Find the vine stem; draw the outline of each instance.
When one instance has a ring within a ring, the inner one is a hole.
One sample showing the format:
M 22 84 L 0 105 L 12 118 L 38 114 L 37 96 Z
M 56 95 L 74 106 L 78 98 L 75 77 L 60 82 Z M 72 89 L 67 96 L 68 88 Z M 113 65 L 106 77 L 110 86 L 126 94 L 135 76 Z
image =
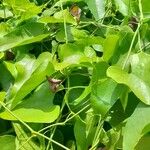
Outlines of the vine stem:
M 66 45 L 68 42 L 68 36 L 67 31 L 66 18 L 64 14 L 64 11 L 63 13 L 64 23 L 64 27 L 65 35 Z M 63 4 L 61 2 L 61 9 L 63 12 Z
M 56 124 L 59 123 L 60 120 L 62 116 L 62 112 L 65 106 L 65 100 L 63 100 L 62 105 L 60 112 L 60 114 L 57 120 L 56 119 Z M 53 126 L 53 130 L 50 137 L 52 139 L 55 133 L 57 126 Z M 47 146 L 46 150 L 48 150 L 50 146 L 52 141 L 49 141 Z
M 141 26 L 143 23 L 143 17 L 144 19 L 142 8 L 142 0 L 138 0 L 139 4 L 137 5 L 139 5 L 140 15 L 140 23 L 139 21 L 138 26 L 136 30 L 132 39 L 130 47 L 126 58 L 123 64 L 122 69 L 124 69 L 130 56 L 133 46 L 135 39 L 138 33 L 139 33 L 138 40 L 140 48 L 141 50 L 140 39 L 140 35 L 139 30 Z
M 20 122 L 30 131 L 32 135 L 37 135 L 42 137 L 52 142 L 66 150 L 70 150 L 70 149 L 61 144 L 54 140 L 36 131 L 35 131 L 28 125 L 13 113 L 12 112 L 10 109 L 5 106 L 5 102 L 4 104 L 1 100 L 0 102 L 0 106 L 1 104 L 3 108 L 4 106 L 5 110 L 6 110 L 15 118 Z
M 38 131 L 41 132 L 54 126 L 62 126 L 66 124 L 67 122 L 71 120 L 79 114 L 90 106 L 90 104 L 87 105 L 79 111 L 73 115 L 69 118 L 67 119 L 63 122 L 53 124 L 46 127 Z
M 31 133 L 35 131 L 28 125 L 18 117 L 14 114 L 13 114 L 11 110 L 4 105 L 6 104 L 0 101 L 0 105 L 2 105 L 2 107 L 3 107 L 15 118 L 19 121 L 27 128 L 28 128 Z
M 48 140 L 61 147 L 66 150 L 70 150 L 70 149 L 63 145 L 52 139 L 40 133 L 35 131 L 34 134 L 42 137 Z
M 143 17 L 142 4 L 142 0 L 139 0 L 139 4 L 140 16 L 140 23 L 142 24 L 144 16 Z
M 2 2 L 2 6 L 4 10 L 4 22 L 6 22 L 6 10 L 3 0 Z
M 124 69 L 130 56 L 133 46 L 134 43 L 137 35 L 139 31 L 140 25 L 141 27 L 140 23 L 139 23 L 137 28 L 132 39 L 128 52 L 125 60 L 123 64 L 122 69 Z

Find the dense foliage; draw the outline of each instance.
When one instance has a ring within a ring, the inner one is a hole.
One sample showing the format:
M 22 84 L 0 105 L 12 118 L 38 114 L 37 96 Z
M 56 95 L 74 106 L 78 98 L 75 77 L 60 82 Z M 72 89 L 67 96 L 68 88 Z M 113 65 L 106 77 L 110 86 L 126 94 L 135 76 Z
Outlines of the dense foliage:
M 3 150 L 59 150 L 63 149 L 70 150 L 96 150 L 100 149 L 115 150 L 119 149 L 128 150 L 149 150 L 150 146 L 149 142 L 150 138 L 150 80 L 149 76 L 150 70 L 150 9 L 149 0 L 29 0 L 4 0 L 0 2 L 0 149 Z

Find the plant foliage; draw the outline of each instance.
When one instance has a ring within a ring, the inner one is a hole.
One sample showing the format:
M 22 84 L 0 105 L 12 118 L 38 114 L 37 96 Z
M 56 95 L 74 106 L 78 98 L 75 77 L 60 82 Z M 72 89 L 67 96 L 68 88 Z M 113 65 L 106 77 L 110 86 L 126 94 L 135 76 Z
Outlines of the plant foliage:
M 127 150 L 149 150 L 150 130 L 150 80 L 149 76 L 150 70 L 150 6 L 148 0 L 44 0 L 2 0 L 0 3 L 0 144 L 1 150 L 60 150 L 64 149 L 69 150 L 94 150 L 103 149 L 116 150 L 120 149 Z

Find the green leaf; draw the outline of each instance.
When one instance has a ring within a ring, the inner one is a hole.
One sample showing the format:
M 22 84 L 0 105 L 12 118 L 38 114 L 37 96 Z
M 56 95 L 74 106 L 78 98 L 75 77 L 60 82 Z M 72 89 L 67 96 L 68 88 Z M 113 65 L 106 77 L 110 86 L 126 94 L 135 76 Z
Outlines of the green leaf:
M 125 106 L 123 106 L 121 101 L 119 100 L 114 104 L 109 112 L 110 119 L 109 122 L 111 125 L 111 126 L 115 127 L 118 126 L 122 126 L 122 122 L 127 118 L 131 116 L 137 106 L 139 102 L 139 99 L 132 93 L 134 92 L 130 92 L 129 94 L 128 92 L 128 100 L 126 106 L 126 108 L 123 107 Z
M 104 50 L 103 57 L 105 61 L 110 61 L 108 60 L 112 57 L 116 50 L 118 46 L 119 36 L 115 35 L 111 35 L 107 36 L 106 40 L 104 42 Z
M 15 137 L 11 135 L 3 135 L 5 136 L 0 136 L 0 144 L 1 150 L 16 150 L 15 139 Z
M 12 48 L 19 46 L 28 44 L 40 41 L 48 36 L 50 34 L 46 31 L 45 26 L 45 25 L 41 23 L 31 22 L 33 23 L 30 23 L 23 25 L 19 27 L 18 27 L 11 32 L 7 34 L 2 37 L 0 37 L 0 51 L 5 51 Z
M 11 74 L 7 69 L 3 63 L 0 63 L 0 71 L 1 75 L 0 79 L 0 83 L 3 89 L 3 90 L 7 91 L 12 83 L 13 83 L 14 80 Z
M 59 7 L 63 4 L 69 2 L 75 2 L 73 3 L 82 1 L 84 0 L 60 0 L 53 6 L 58 7 L 59 5 Z
M 0 32 L 1 30 L 0 34 L 0 38 L 4 36 L 4 35 L 8 33 L 10 26 L 6 23 L 2 22 L 1 24 L 0 22 Z
M 33 94 L 28 98 L 27 98 L 20 103 L 13 109 L 12 108 L 12 113 L 18 117 L 23 121 L 27 122 L 42 123 L 50 123 L 56 120 L 59 115 L 59 106 L 53 104 L 54 93 L 53 93 L 50 91 L 48 82 L 45 82 L 37 88 Z M 8 112 L 6 111 L 0 113 L 0 117 L 7 120 L 18 120 Z
M 14 64 L 14 63 L 7 61 L 2 62 L 4 63 L 4 65 L 14 78 L 15 80 L 17 76 L 17 70 L 15 65 Z
M 4 53 L 2 52 L 0 52 L 0 60 L 4 57 Z
M 63 23 L 64 22 L 76 25 L 76 21 L 75 20 L 68 10 L 66 9 L 64 10 L 62 10 L 56 13 L 52 16 L 41 17 L 39 20 L 40 22 L 49 23 Z
M 138 74 L 132 73 L 126 73 L 128 72 L 124 71 L 120 68 L 115 66 L 110 66 L 112 67 L 109 67 L 107 71 L 107 75 L 117 82 L 117 83 L 122 84 L 124 84 L 128 86 L 134 93 L 138 98 L 146 104 L 150 105 L 150 88 L 149 83 L 145 82 L 142 77 L 139 77 Z
M 121 13 L 125 16 L 127 16 L 129 11 L 128 9 L 129 9 L 126 3 L 126 0 L 115 0 L 116 5 Z
M 69 42 L 76 41 L 80 40 L 78 39 L 83 39 L 88 38 L 88 32 L 85 30 L 80 30 L 74 27 L 70 27 L 70 25 L 68 25 L 66 26 L 67 34 L 67 38 Z M 66 42 L 66 37 L 64 29 L 64 27 L 60 28 L 61 29 L 57 32 L 56 36 L 56 40 L 60 42 Z
M 77 118 L 76 121 L 74 128 L 74 132 L 77 145 L 77 149 L 80 150 L 86 150 L 88 148 L 86 144 L 86 134 L 85 130 L 86 128 L 86 124 L 79 118 Z
M 4 8 L 0 7 L 0 18 L 6 18 L 14 16 L 13 15 L 11 11 L 10 11 L 6 8 Z
M 135 54 L 130 57 L 131 69 L 132 73 L 143 80 L 143 81 L 149 85 L 150 85 L 150 81 L 148 73 L 149 75 L 150 71 L 150 65 L 149 67 L 150 61 L 150 55 L 142 52 L 141 53 Z
M 21 16 L 21 20 L 29 19 L 30 18 L 37 15 L 38 14 L 42 11 L 42 7 L 34 5 L 36 4 L 32 2 L 32 3 L 28 0 L 20 0 L 22 1 L 18 0 L 4 0 L 4 3 L 13 9 L 13 13 L 17 16 Z
M 130 47 L 131 43 L 134 33 L 130 27 L 126 25 L 120 27 L 120 31 L 115 34 L 109 33 L 107 37 L 109 38 L 108 39 L 108 43 L 107 41 L 106 44 L 106 48 L 107 48 L 109 49 L 105 51 L 110 55 L 108 55 L 110 58 L 111 54 L 112 56 L 110 60 L 112 65 L 113 64 L 119 63 L 121 65 L 123 64 L 125 55 L 126 55 Z M 112 41 L 112 49 L 111 46 L 111 39 Z M 132 51 L 134 51 L 134 44 L 133 47 Z M 135 40 L 135 44 L 137 41 L 138 40 Z M 118 37 L 118 42 L 117 39 L 117 35 Z M 110 32 L 112 30 L 111 28 Z M 107 39 L 106 37 L 106 42 L 107 40 Z M 106 57 L 107 59 L 107 54 Z M 114 36 L 114 40 L 113 38 Z M 110 49 L 110 53 L 109 51 Z M 113 30 L 114 32 L 114 29 Z M 110 45 L 107 45 L 108 44 Z
M 84 53 L 86 56 L 87 57 L 92 58 L 96 58 L 96 54 L 93 48 L 88 46 L 86 48 L 85 46 Z
M 107 143 L 107 147 L 109 147 L 109 150 L 112 150 L 117 149 L 117 143 L 120 138 L 120 132 L 113 129 L 110 129 L 107 133 L 107 134 L 109 138 L 109 142 Z
M 19 102 L 21 100 L 27 95 L 40 84 L 46 79 L 46 75 L 49 75 L 53 73 L 54 71 L 53 65 L 50 63 L 51 59 L 51 54 L 47 52 L 45 52 L 40 55 L 37 60 L 26 57 L 21 61 L 17 63 L 16 62 L 16 66 L 18 73 L 18 75 L 13 86 L 10 89 L 10 93 L 7 99 L 10 101 L 12 101 L 12 107 L 15 107 Z
M 118 100 L 121 94 L 123 90 L 124 92 L 124 87 L 121 85 L 119 85 L 111 79 L 107 78 L 109 79 L 105 79 L 104 81 L 100 81 L 95 84 L 97 85 L 92 86 L 91 102 L 93 106 L 95 112 L 102 114 L 104 116 L 109 110 L 117 100 L 117 98 Z
M 0 92 L 0 101 L 3 102 L 5 98 L 6 92 Z
M 83 55 L 83 50 L 77 45 L 73 43 L 67 43 L 69 44 L 64 44 L 60 46 L 59 54 L 58 52 L 61 61 L 67 61 L 71 63 L 74 63 L 79 61 L 80 59 L 84 54 Z
M 91 12 L 97 21 L 98 20 L 99 20 L 104 17 L 105 11 L 105 0 L 84 0 L 87 4 Z
M 150 148 L 150 144 L 149 143 L 150 139 L 150 135 L 148 134 L 147 134 L 143 136 L 138 143 L 136 147 L 136 150 L 141 150 L 141 149 L 145 150 L 149 150 Z
M 100 62 L 96 64 L 94 68 L 92 80 L 91 95 L 91 103 L 95 112 L 99 113 L 103 115 L 105 115 L 108 111 L 113 105 L 120 96 L 124 88 L 123 86 L 119 85 L 111 79 L 106 77 L 106 71 L 108 67 L 108 64 L 105 62 Z
M 148 125 L 150 124 L 150 107 L 145 105 L 141 103 L 140 103 L 137 108 L 136 108 L 134 112 L 127 121 L 126 125 L 124 129 L 123 138 L 123 150 L 134 150 L 136 145 L 139 142 L 140 138 L 146 133 L 143 133 L 143 129 Z
M 71 43 L 60 45 L 58 53 L 59 56 L 61 61 L 63 61 L 63 64 L 59 64 L 60 67 L 60 65 L 67 66 L 69 65 L 67 64 L 77 64 L 81 62 L 89 62 L 93 61 L 93 57 L 91 58 L 87 57 L 84 53 L 86 47 L 89 46 L 93 45 L 94 44 L 103 45 L 104 41 L 104 39 L 102 37 L 98 36 L 92 36 L 90 37 L 80 38 L 73 43 Z M 94 55 L 94 53 L 95 53 L 93 49 L 92 48 L 93 53 L 92 55 Z M 94 60 L 96 58 L 95 56 Z
M 16 143 L 18 144 L 18 147 L 22 147 L 19 149 L 21 149 L 36 150 L 34 149 L 39 150 L 41 149 L 34 143 L 32 139 L 31 138 L 28 142 L 27 139 L 29 139 L 31 135 L 29 135 L 29 133 L 27 131 L 25 132 L 22 126 L 18 123 L 12 123 L 16 134 L 17 136 L 16 142 L 17 141 Z
M 150 18 L 150 6 L 148 5 L 149 1 L 147 0 L 142 0 L 141 2 L 142 6 L 142 10 L 144 14 L 144 17 Z

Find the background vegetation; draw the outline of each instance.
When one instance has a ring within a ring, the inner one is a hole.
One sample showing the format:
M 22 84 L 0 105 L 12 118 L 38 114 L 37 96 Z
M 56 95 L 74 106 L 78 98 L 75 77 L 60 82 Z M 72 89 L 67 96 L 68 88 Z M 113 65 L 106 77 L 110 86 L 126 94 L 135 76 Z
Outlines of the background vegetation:
M 64 149 L 69 150 L 97 150 L 101 149 L 114 150 L 120 149 L 127 150 L 149 150 L 150 146 L 149 142 L 150 138 L 150 77 L 150 9 L 149 0 L 29 0 L 4 0 L 0 2 L 0 150 L 60 150 Z

